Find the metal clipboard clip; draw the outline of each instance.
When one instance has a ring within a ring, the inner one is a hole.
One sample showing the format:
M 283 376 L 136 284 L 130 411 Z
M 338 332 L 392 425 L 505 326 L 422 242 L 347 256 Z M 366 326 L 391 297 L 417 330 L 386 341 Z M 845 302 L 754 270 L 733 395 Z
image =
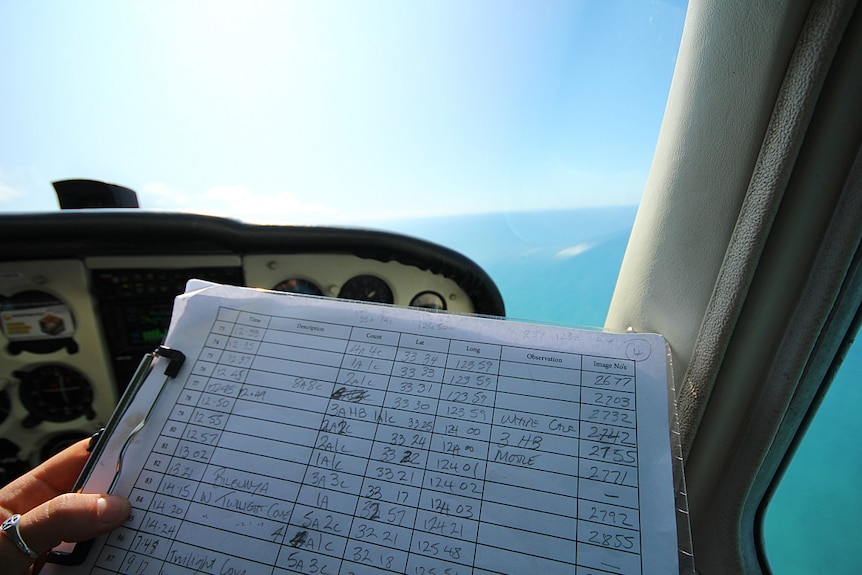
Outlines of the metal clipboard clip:
M 164 358 L 168 360 L 164 373 L 165 377 L 155 398 L 143 418 L 129 433 L 125 440 L 118 456 L 114 475 L 107 492 L 113 492 L 121 473 L 125 455 L 134 438 L 145 426 L 162 396 L 169 380 L 177 376 L 185 361 L 185 355 L 178 350 L 161 345 L 157 349 L 144 355 L 106 426 L 92 436 L 88 449 L 91 453 L 72 491 L 80 492 L 91 476 L 103 454 L 109 440 L 118 427 L 142 386 L 152 371 L 156 358 Z M 77 565 L 83 562 L 93 542 L 93 540 L 76 543 L 69 553 L 52 550 L 48 555 L 47 562 L 65 565 Z

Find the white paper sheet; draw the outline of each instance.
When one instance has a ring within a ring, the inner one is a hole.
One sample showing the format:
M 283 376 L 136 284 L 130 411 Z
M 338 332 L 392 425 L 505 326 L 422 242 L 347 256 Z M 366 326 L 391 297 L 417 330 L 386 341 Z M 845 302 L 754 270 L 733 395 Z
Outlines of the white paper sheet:
M 126 525 L 96 541 L 82 566 L 47 565 L 48 575 L 91 574 L 408 574 L 413 575 L 678 573 L 676 522 L 670 445 L 666 345 L 660 335 L 612 334 L 273 293 L 201 283 L 178 299 L 166 345 L 184 352 L 188 360 L 177 378 L 170 380 L 143 430 L 131 441 L 115 491 L 131 498 L 135 511 Z M 85 491 L 102 492 L 111 484 L 122 442 L 151 406 L 165 379 L 160 358 L 105 449 Z

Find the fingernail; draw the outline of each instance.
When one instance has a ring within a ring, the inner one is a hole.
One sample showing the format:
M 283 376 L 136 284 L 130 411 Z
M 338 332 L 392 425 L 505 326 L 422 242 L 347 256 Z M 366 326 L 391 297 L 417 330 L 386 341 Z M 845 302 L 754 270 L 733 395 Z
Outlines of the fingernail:
M 130 513 L 130 504 L 125 498 L 112 495 L 107 495 L 99 498 L 97 502 L 97 511 L 100 522 L 108 524 L 123 521 L 127 519 Z

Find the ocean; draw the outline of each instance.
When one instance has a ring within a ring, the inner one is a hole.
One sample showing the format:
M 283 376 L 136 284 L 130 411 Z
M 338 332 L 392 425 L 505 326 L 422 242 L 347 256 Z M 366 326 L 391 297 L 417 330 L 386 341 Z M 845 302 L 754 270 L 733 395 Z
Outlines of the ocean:
M 485 269 L 501 289 L 509 318 L 582 327 L 602 327 L 634 219 L 636 207 L 619 207 L 546 212 L 512 212 L 390 222 L 385 228 L 432 241 L 465 254 Z M 862 404 L 862 344 L 852 348 L 778 487 L 767 510 L 763 526 L 763 540 L 767 557 L 775 575 L 841 574 L 862 573 L 862 550 L 858 544 L 857 515 L 862 509 L 862 419 L 856 411 Z
M 437 243 L 458 251 L 478 263 L 493 279 L 503 295 L 507 316 L 516 319 L 584 327 L 602 327 L 609 306 L 617 275 L 636 213 L 636 207 L 630 207 L 551 211 L 495 213 L 391 222 L 386 228 Z

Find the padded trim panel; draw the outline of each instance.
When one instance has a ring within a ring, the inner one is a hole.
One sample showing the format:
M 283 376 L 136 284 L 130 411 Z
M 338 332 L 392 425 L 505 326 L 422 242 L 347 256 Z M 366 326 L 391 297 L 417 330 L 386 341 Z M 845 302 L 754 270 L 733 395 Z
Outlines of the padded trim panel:
M 713 0 L 690 3 L 681 43 L 680 53 L 652 166 L 621 269 L 605 325 L 609 329 L 663 333 L 671 345 L 678 391 L 693 351 L 694 344 L 748 186 L 796 37 L 791 31 L 801 29 L 808 7 L 808 2 L 732 2 Z

